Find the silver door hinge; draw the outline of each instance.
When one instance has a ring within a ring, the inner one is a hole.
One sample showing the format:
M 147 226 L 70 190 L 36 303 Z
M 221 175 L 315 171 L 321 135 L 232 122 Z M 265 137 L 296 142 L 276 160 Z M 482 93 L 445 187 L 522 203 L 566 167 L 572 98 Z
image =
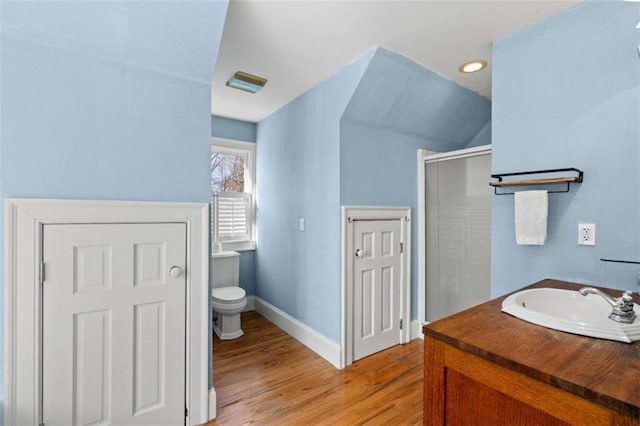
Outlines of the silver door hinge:
M 403 253 L 404 251 L 404 243 L 402 242 L 400 242 L 400 253 Z
M 43 284 L 45 280 L 45 265 L 44 261 L 41 261 L 40 263 L 39 272 L 40 284 Z
M 399 327 L 401 331 L 403 328 L 403 320 L 401 317 L 399 324 Z

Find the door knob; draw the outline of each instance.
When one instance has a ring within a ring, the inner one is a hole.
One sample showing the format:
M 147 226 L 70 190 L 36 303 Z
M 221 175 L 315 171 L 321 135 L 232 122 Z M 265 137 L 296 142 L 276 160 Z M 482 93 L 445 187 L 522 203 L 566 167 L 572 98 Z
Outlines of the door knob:
M 360 249 L 356 249 L 355 254 L 356 257 L 362 258 L 363 256 L 363 251 Z
M 178 266 L 172 266 L 169 271 L 170 276 L 174 278 L 179 278 L 182 274 L 182 269 Z

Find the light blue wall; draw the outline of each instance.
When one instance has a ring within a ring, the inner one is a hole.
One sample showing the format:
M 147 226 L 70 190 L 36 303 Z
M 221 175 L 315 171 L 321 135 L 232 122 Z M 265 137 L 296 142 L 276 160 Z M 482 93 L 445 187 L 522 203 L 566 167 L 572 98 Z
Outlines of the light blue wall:
M 225 19 L 227 0 L 192 2 L 3 2 L 1 21 L 1 73 L 0 90 L 2 94 L 0 192 L 1 197 L 32 197 L 209 202 L 209 173 L 211 80 Z
M 372 55 L 372 50 L 362 58 L 316 86 L 259 123 L 257 130 L 257 183 L 258 201 L 257 212 L 258 246 L 256 254 L 257 295 L 335 342 L 339 342 L 341 334 L 340 323 L 340 124 L 340 118 Z M 298 231 L 298 220 L 305 217 L 305 232 Z
M 411 317 L 416 319 L 418 307 L 418 279 L 417 150 L 421 149 L 442 152 L 465 148 L 490 121 L 491 103 L 488 99 L 445 79 L 407 58 L 379 47 L 361 80 L 346 110 L 341 122 L 340 167 L 341 205 L 394 206 L 406 206 L 412 209 L 411 237 L 412 249 L 411 289 L 412 297 Z
M 211 136 L 250 142 L 256 142 L 256 124 L 248 122 L 212 115 L 211 120 Z M 240 263 L 239 282 L 248 295 L 254 295 L 256 286 L 255 263 L 255 251 L 251 250 L 241 251 Z
M 411 241 L 411 319 L 417 318 L 418 296 L 418 251 L 417 182 L 417 149 L 429 149 L 430 142 L 421 138 L 391 130 L 343 119 L 341 125 L 341 204 L 355 206 L 381 206 L 410 207 L 412 216 L 410 225 Z
M 211 118 L 212 136 L 238 140 L 252 142 L 256 142 L 256 124 L 254 123 L 213 115 Z
M 585 171 L 584 183 L 572 186 L 570 194 L 550 194 L 547 243 L 543 246 L 516 246 L 514 233 L 513 196 L 493 196 L 492 205 L 492 295 L 496 296 L 546 277 L 550 277 L 620 288 L 636 289 L 638 266 L 604 263 L 598 259 L 632 246 L 637 252 L 640 239 L 639 195 L 640 191 L 640 64 L 637 47 L 640 38 L 635 27 L 640 19 L 640 4 L 624 2 L 587 2 L 494 42 L 493 55 L 493 173 L 568 167 L 576 167 Z M 577 246 L 577 225 L 581 222 L 594 222 L 596 227 L 596 247 Z
M 491 140 L 491 119 L 485 125 L 471 141 L 467 144 L 465 148 L 469 148 L 481 146 L 486 145 L 490 145 L 492 141 Z
M 257 295 L 335 341 L 340 342 L 340 264 L 340 205 L 367 205 L 408 206 L 416 210 L 416 152 L 418 148 L 446 151 L 463 148 L 472 141 L 490 119 L 490 101 L 441 77 L 406 58 L 381 48 L 375 48 L 359 61 L 347 67 L 258 124 L 258 248 L 256 255 Z M 414 220 L 412 234 L 414 245 L 413 318 L 417 310 L 417 251 L 416 220 Z M 301 233 L 297 228 L 300 217 L 305 217 L 306 230 Z
M 239 274 L 239 282 L 241 287 L 245 290 L 248 295 L 256 295 L 256 281 L 255 258 L 255 250 L 240 251 Z

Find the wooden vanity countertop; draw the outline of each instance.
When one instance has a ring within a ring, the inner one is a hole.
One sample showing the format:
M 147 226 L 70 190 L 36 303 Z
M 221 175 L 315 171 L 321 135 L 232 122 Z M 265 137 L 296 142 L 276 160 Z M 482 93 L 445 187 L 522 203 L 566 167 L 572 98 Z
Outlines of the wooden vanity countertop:
M 514 317 L 501 311 L 503 296 L 424 326 L 423 331 L 426 337 L 432 337 L 445 343 L 579 396 L 635 418 L 640 418 L 640 340 L 631 344 L 581 336 L 542 327 Z M 585 285 L 550 279 L 546 279 L 525 288 L 539 288 L 544 287 L 577 290 Z M 619 298 L 620 291 L 599 288 Z M 640 303 L 640 298 L 634 294 L 635 303 Z

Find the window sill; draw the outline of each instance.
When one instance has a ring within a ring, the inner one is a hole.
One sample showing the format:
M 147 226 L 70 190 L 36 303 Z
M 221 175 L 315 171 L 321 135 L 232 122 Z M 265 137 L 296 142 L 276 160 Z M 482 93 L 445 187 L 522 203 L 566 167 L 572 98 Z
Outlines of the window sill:
M 256 250 L 256 245 L 255 241 L 241 241 L 239 242 L 224 242 L 220 243 L 221 245 L 221 251 L 225 252 L 230 251 L 238 251 L 236 252 Z

